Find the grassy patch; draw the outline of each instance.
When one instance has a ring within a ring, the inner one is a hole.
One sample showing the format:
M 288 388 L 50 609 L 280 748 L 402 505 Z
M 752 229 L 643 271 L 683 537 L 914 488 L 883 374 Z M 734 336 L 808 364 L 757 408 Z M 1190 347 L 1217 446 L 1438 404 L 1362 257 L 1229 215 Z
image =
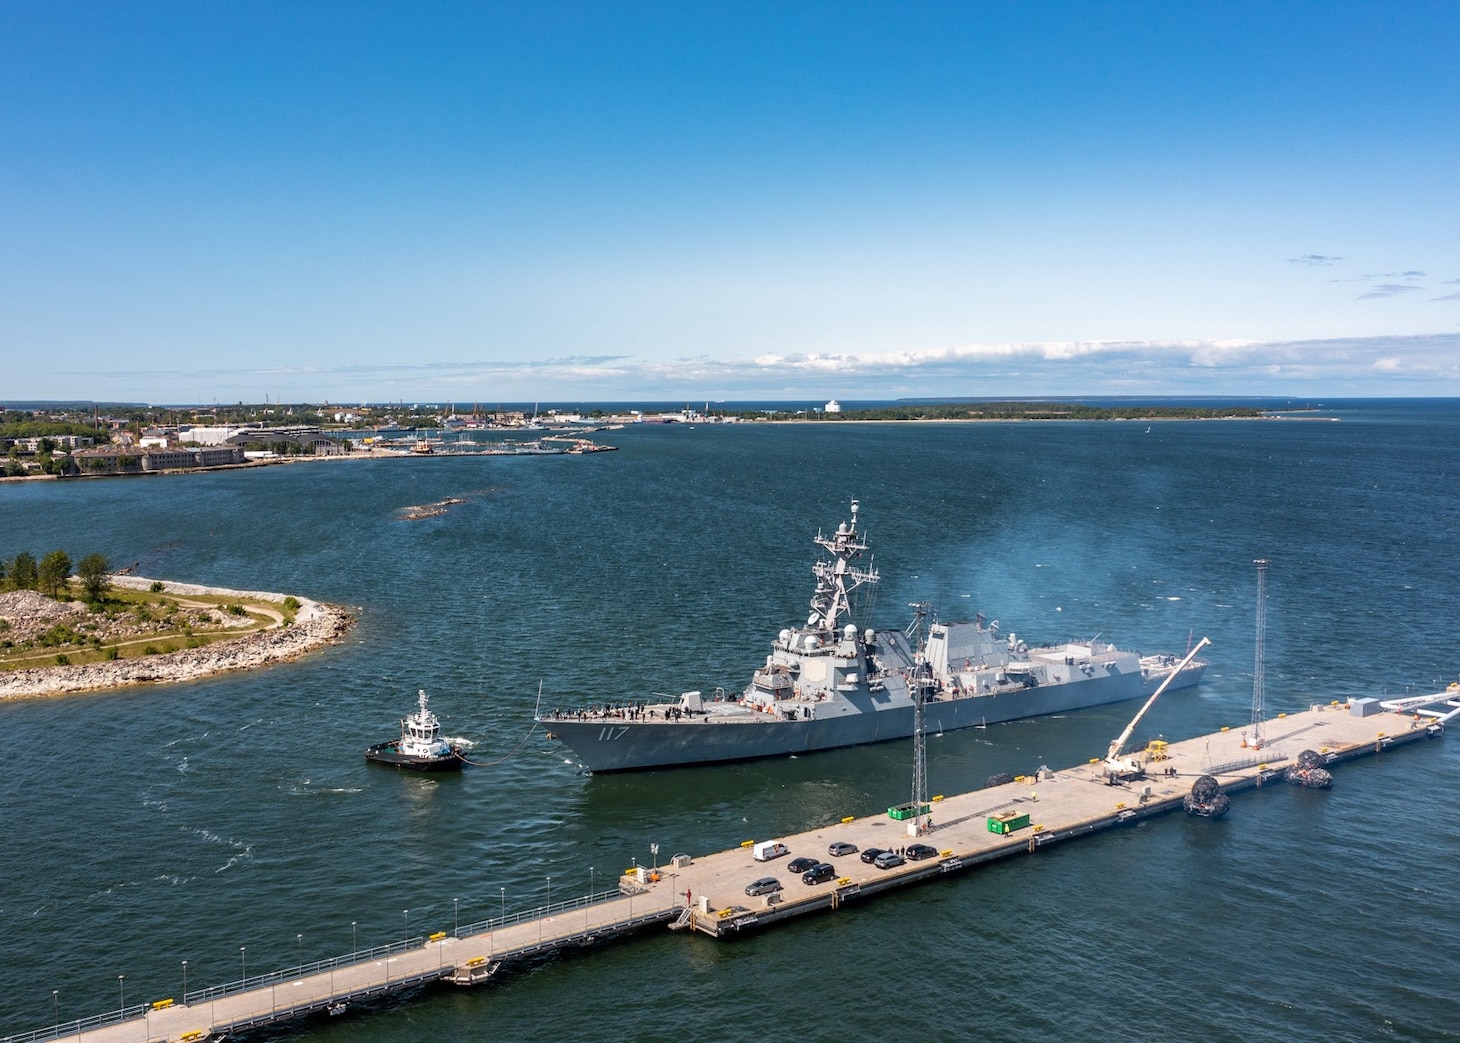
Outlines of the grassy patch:
M 18 635 L 8 621 L 0 620 L 0 669 L 43 668 L 58 665 L 57 654 L 64 654 L 68 666 L 163 654 L 183 648 L 196 648 L 253 634 L 276 625 L 281 615 L 286 626 L 291 622 L 299 600 L 291 597 L 282 604 L 216 595 L 184 595 L 153 587 L 145 591 L 112 588 L 104 601 L 88 604 L 88 615 L 46 625 L 43 630 L 23 629 Z M 62 601 L 72 593 L 63 592 Z

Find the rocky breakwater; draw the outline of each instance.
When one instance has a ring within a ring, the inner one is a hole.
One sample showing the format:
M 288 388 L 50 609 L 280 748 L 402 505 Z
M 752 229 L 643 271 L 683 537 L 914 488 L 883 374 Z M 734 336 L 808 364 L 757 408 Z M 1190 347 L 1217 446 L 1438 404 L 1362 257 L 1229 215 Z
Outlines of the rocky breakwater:
M 284 613 L 265 608 L 273 623 L 262 630 L 197 647 L 158 654 L 93 663 L 0 671 L 0 700 L 81 692 L 140 684 L 182 682 L 231 671 L 252 669 L 291 660 L 322 646 L 340 641 L 354 623 L 344 608 L 294 595 L 299 606 L 287 623 Z M 86 611 L 79 602 L 58 602 L 27 592 L 15 592 L 25 596 L 7 595 L 1 614 L 14 628 L 24 631 L 60 620 L 72 620 Z M 269 592 L 247 591 L 165 582 L 162 589 L 170 595 L 221 597 L 257 605 L 263 603 L 282 604 L 290 595 Z M 147 591 L 158 581 L 133 576 L 113 576 L 112 586 Z M 228 618 L 220 613 L 220 623 Z

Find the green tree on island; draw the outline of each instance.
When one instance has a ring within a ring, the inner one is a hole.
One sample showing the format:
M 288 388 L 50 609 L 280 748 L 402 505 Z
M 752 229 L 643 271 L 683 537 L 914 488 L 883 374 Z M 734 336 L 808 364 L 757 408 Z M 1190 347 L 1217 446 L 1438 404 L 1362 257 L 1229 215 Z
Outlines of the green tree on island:
M 47 554 L 40 562 L 37 578 L 40 589 L 53 598 L 57 597 L 61 589 L 65 584 L 71 572 L 71 562 L 69 557 L 63 550 L 57 549 Z
M 9 571 L 10 581 L 15 589 L 35 589 L 37 582 L 37 567 L 35 559 L 29 552 L 20 552 L 12 560 Z
M 108 563 L 105 557 L 98 553 L 92 553 L 83 558 L 78 565 L 77 571 L 84 587 L 87 601 L 93 603 L 101 602 L 110 589 Z

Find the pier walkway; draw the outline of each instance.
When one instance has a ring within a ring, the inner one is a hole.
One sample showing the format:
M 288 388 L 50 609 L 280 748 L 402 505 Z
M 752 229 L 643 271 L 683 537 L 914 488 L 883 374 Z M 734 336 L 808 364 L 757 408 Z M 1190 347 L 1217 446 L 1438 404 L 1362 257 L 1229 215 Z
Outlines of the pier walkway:
M 931 827 L 918 835 L 911 821 L 898 821 L 886 813 L 848 818 L 780 839 L 792 853 L 834 862 L 836 877 L 811 886 L 785 870 L 785 861 L 756 862 L 748 840 L 739 847 L 623 877 L 618 889 L 502 919 L 464 926 L 455 935 L 440 934 L 188 993 L 178 1003 L 170 999 L 2 1039 L 6 1043 L 66 1038 L 93 1043 L 196 1042 L 318 1012 L 340 1013 L 359 1000 L 441 981 L 470 985 L 487 980 L 501 964 L 603 943 L 657 923 L 721 939 L 809 912 L 850 907 L 884 891 L 925 881 L 1006 857 L 1034 854 L 1046 846 L 1178 809 L 1196 779 L 1211 774 L 1226 792 L 1280 784 L 1284 771 L 1310 750 L 1325 767 L 1442 734 L 1446 721 L 1460 714 L 1460 690 L 1383 706 L 1372 699 L 1322 705 L 1264 722 L 1261 745 L 1254 746 L 1250 730 L 1227 729 L 1183 741 L 1153 744 L 1141 754 L 1147 774 L 1136 780 L 1111 785 L 1100 761 L 1060 770 L 1043 770 L 1001 785 L 931 800 Z M 936 853 L 884 871 L 862 862 L 856 853 L 831 860 L 826 852 L 833 841 L 889 850 L 928 843 Z M 767 875 L 776 876 L 784 889 L 771 895 L 746 897 L 746 884 Z M 992 818 L 1012 812 L 1008 831 L 996 831 Z

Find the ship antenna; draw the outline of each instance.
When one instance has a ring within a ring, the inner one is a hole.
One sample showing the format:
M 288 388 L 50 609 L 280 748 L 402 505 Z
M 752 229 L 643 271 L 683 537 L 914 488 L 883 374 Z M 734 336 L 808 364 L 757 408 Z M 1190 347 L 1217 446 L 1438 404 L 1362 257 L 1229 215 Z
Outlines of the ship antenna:
M 925 643 L 924 626 L 924 621 L 934 613 L 930 602 L 915 602 L 908 605 L 914 610 L 914 616 L 912 620 L 904 630 L 905 635 L 914 643 L 917 649 L 921 650 Z

